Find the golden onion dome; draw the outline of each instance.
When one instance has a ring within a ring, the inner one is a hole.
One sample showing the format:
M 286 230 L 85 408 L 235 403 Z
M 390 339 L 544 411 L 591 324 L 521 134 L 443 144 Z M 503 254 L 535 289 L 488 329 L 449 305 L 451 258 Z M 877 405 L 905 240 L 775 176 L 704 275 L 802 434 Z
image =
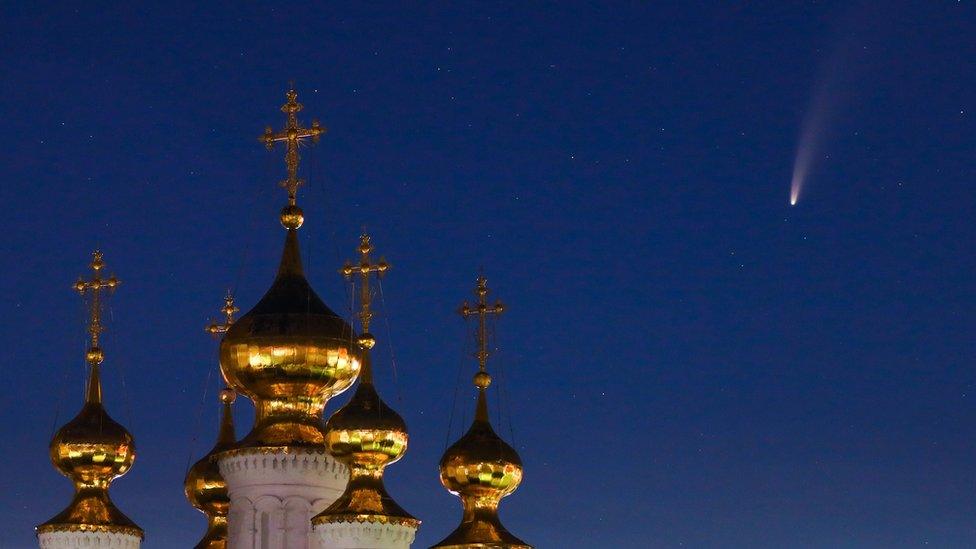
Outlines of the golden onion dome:
M 447 449 L 439 464 L 441 482 L 446 489 L 461 498 L 464 509 L 461 525 L 434 548 L 459 548 L 484 547 L 514 549 L 532 549 L 529 545 L 508 532 L 502 524 L 498 515 L 498 506 L 501 499 L 515 491 L 521 481 L 523 472 L 521 460 L 516 451 L 496 434 L 489 421 L 485 389 L 490 381 L 485 372 L 480 372 L 478 376 L 485 386 L 479 388 L 475 419 L 467 433 Z
M 114 479 L 123 475 L 131 468 L 135 458 L 135 447 L 133 437 L 125 428 L 110 417 L 102 405 L 99 365 L 102 353 L 96 346 L 89 351 L 90 371 L 83 410 L 56 433 L 50 444 L 50 455 L 53 465 L 75 484 L 75 497 L 65 510 L 36 528 L 37 533 L 64 531 L 111 532 L 143 537 L 143 531 L 117 508 L 109 497 L 108 488 Z
M 234 323 L 228 330 L 220 344 L 220 367 L 231 388 L 251 399 L 256 407 L 255 425 L 251 432 L 236 445 L 236 449 L 280 447 L 321 447 L 325 440 L 322 413 L 329 398 L 347 389 L 355 381 L 360 369 L 359 352 L 352 343 L 352 328 L 323 303 L 306 280 L 302 267 L 296 229 L 288 228 L 279 271 L 271 287 L 254 308 Z
M 386 466 L 399 460 L 406 452 L 408 441 L 406 424 L 399 415 L 380 398 L 373 383 L 369 351 L 364 349 L 362 371 L 359 384 L 351 400 L 331 416 L 326 425 L 326 449 L 350 469 L 350 479 L 343 494 L 330 506 L 312 519 L 313 524 L 345 522 L 372 522 L 401 524 L 416 528 L 420 522 L 398 505 L 386 491 L 383 481 L 383 471 Z
M 220 399 L 223 404 L 220 428 L 217 442 L 210 452 L 192 466 L 186 476 L 184 484 L 186 497 L 193 506 L 205 514 L 208 519 L 208 527 L 204 536 L 196 546 L 196 549 L 225 549 L 227 542 L 227 516 L 230 504 L 226 481 L 221 475 L 215 455 L 233 447 L 236 441 L 232 410 L 232 405 L 237 396 L 231 389 L 225 389 L 220 392 Z

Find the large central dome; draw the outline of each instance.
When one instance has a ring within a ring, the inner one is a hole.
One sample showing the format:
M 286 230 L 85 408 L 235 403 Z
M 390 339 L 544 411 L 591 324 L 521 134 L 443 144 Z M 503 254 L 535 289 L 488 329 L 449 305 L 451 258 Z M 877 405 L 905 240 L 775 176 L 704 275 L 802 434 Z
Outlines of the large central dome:
M 288 228 L 283 254 L 277 275 L 271 287 L 255 307 L 231 326 L 220 344 L 220 367 L 229 385 L 252 400 L 256 409 L 255 425 L 251 432 L 237 445 L 237 449 L 263 447 L 322 446 L 325 441 L 322 414 L 328 399 L 350 387 L 360 371 L 359 349 L 353 343 L 353 333 L 350 326 L 322 302 L 305 278 L 300 257 L 296 228 Z

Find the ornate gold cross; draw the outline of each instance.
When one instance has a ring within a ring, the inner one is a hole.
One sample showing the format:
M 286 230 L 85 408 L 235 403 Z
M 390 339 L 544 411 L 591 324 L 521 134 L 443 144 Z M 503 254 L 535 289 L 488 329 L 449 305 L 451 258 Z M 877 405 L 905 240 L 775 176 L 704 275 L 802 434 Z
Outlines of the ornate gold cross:
M 475 293 L 478 297 L 478 301 L 474 306 L 470 306 L 468 302 L 464 302 L 459 311 L 462 316 L 466 318 L 474 315 L 478 315 L 478 329 L 477 336 L 478 350 L 475 355 L 479 363 L 479 373 L 484 373 L 487 360 L 489 356 L 487 326 L 487 316 L 493 314 L 501 314 L 505 309 L 503 303 L 497 300 L 493 306 L 489 306 L 487 302 L 487 279 L 483 276 L 478 276 Z
M 216 337 L 219 334 L 227 332 L 230 327 L 234 322 L 234 314 L 240 310 L 235 306 L 233 294 L 228 290 L 227 294 L 224 299 L 224 305 L 220 311 L 225 315 L 225 319 L 223 323 L 217 323 L 213 321 L 208 325 L 204 327 L 205 331 Z
M 300 140 L 312 137 L 313 142 L 318 142 L 320 136 L 327 131 L 317 120 L 313 120 L 310 128 L 301 127 L 297 119 L 297 113 L 303 109 L 303 105 L 297 102 L 297 92 L 292 89 L 287 92 L 287 101 L 280 109 L 287 114 L 287 120 L 285 128 L 276 133 L 270 126 L 266 128 L 265 132 L 259 139 L 264 142 L 268 150 L 273 150 L 275 142 L 285 142 L 286 152 L 285 158 L 287 169 L 287 179 L 281 182 L 281 186 L 288 190 L 289 206 L 296 206 L 297 189 L 304 182 L 298 178 L 299 155 L 298 150 Z
M 361 321 L 362 331 L 357 342 L 366 349 L 371 349 L 375 344 L 375 340 L 369 332 L 370 323 L 373 316 L 371 309 L 371 301 L 372 295 L 370 287 L 370 273 L 376 273 L 381 277 L 391 266 L 382 258 L 376 263 L 371 263 L 370 253 L 373 249 L 369 235 L 363 234 L 360 238 L 360 244 L 358 248 L 360 255 L 360 261 L 357 266 L 347 261 L 340 271 L 346 278 L 351 280 L 354 274 L 358 274 L 360 278 L 360 293 L 361 307 L 358 315 Z
M 82 295 L 91 294 L 88 331 L 90 336 L 90 345 L 86 355 L 87 362 L 94 364 L 100 364 L 103 360 L 104 356 L 99 344 L 99 338 L 104 329 L 101 320 L 102 305 L 101 298 L 101 291 L 105 289 L 112 291 L 122 282 L 113 275 L 103 279 L 100 274 L 104 266 L 102 253 L 97 250 L 93 252 L 91 266 L 93 273 L 91 278 L 87 280 L 80 277 L 72 287 Z

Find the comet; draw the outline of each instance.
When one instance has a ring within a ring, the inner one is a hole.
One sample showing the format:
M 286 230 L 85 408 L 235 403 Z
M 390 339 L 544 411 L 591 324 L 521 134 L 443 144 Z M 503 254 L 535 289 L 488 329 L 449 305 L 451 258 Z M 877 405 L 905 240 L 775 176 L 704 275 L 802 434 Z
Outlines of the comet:
M 816 161 L 821 158 L 828 131 L 837 115 L 839 108 L 843 105 L 847 87 L 843 76 L 850 74 L 848 63 L 849 59 L 845 54 L 845 48 L 838 47 L 828 61 L 821 67 L 821 71 L 801 126 L 795 156 L 790 189 L 790 206 L 796 205 L 807 182 L 815 167 Z
M 814 165 L 814 160 L 820 156 L 827 127 L 832 114 L 835 110 L 826 92 L 826 86 L 820 86 L 817 91 L 802 125 L 796 152 L 790 188 L 790 206 L 796 206 L 801 193 Z
M 794 160 L 790 189 L 790 206 L 796 206 L 820 160 L 824 158 L 825 145 L 838 117 L 852 100 L 875 48 L 867 46 L 869 42 L 878 42 L 878 29 L 865 26 L 884 18 L 871 14 L 878 9 L 864 2 L 852 10 L 839 24 L 830 52 L 821 63 L 806 112 L 802 120 Z

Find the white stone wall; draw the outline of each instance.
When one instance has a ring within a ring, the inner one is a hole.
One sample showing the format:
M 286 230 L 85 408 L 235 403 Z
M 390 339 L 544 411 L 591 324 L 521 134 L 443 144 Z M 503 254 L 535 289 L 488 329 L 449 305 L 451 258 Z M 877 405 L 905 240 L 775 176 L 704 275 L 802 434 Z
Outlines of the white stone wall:
M 313 544 L 310 549 L 408 549 L 414 540 L 416 532 L 415 528 L 403 525 L 386 524 L 376 523 L 344 522 L 340 523 L 320 524 L 313 527 Z
M 221 473 L 227 482 L 231 503 L 228 518 L 228 549 L 312 549 L 310 519 L 340 497 L 348 480 L 348 469 L 324 452 L 298 450 L 286 452 L 265 453 L 257 449 L 253 453 L 232 454 L 219 460 Z
M 102 532 L 61 531 L 40 533 L 38 539 L 40 549 L 139 549 L 141 542 L 139 537 L 126 534 Z

